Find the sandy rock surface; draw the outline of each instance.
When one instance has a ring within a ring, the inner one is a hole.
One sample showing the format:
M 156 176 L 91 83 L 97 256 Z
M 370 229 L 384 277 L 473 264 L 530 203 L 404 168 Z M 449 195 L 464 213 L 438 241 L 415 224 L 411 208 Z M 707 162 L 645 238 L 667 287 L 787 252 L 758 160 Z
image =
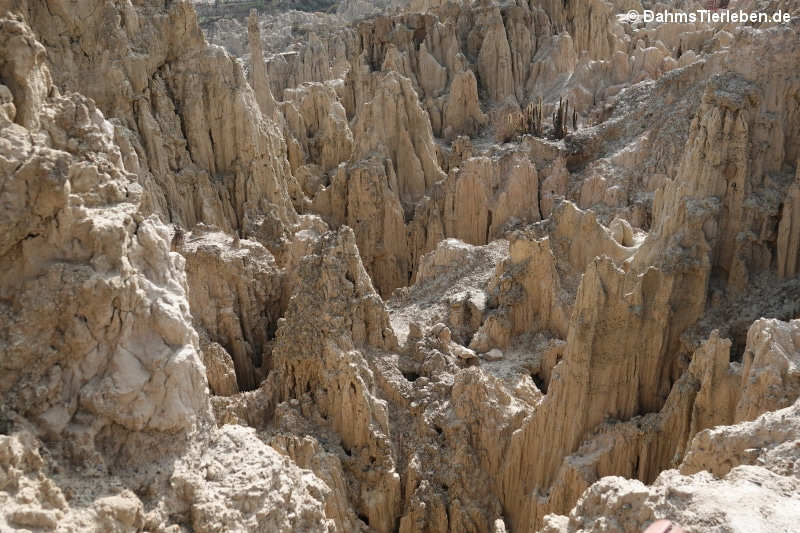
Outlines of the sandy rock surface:
M 249 4 L 146 0 L 93 2 L 0 0 L 0 530 L 157 532 L 282 531 L 409 533 L 640 532 L 657 519 L 672 519 L 689 532 L 795 531 L 800 520 L 800 5 L 799 1 L 738 0 L 735 9 L 790 13 L 790 23 L 651 23 L 620 21 L 616 14 L 642 8 L 696 9 L 706 2 L 563 1 L 301 0 Z

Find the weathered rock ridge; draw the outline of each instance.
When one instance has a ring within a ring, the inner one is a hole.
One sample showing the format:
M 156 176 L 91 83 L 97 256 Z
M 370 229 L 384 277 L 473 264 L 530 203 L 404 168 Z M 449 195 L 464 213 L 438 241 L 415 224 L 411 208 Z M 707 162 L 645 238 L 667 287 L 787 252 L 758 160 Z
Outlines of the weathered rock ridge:
M 691 531 L 792 529 L 797 522 L 800 491 L 800 77 L 799 3 L 779 3 L 796 18 L 790 24 L 629 24 L 614 16 L 640 4 L 620 1 L 340 2 L 337 14 L 251 13 L 248 20 L 201 22 L 190 3 L 158 0 L 93 3 L 0 0 L 0 461 L 0 530 L 427 532 L 640 531 L 659 518 L 675 520 Z M 777 9 L 774 2 L 739 2 L 742 9 Z

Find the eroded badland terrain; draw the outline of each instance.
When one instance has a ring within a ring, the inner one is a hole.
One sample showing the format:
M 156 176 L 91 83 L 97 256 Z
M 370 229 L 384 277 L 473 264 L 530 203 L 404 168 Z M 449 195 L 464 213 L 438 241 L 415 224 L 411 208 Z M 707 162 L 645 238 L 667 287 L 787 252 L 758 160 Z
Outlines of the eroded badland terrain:
M 648 23 L 619 20 L 616 14 L 643 9 L 692 11 L 708 3 L 678 0 L 657 4 L 648 0 L 364 1 L 286 1 L 214 6 L 171 0 L 0 0 L 0 531 L 502 533 L 639 532 L 657 518 L 673 519 L 690 532 L 790 532 L 800 525 L 800 0 L 732 0 L 731 9 L 792 15 L 789 23 Z

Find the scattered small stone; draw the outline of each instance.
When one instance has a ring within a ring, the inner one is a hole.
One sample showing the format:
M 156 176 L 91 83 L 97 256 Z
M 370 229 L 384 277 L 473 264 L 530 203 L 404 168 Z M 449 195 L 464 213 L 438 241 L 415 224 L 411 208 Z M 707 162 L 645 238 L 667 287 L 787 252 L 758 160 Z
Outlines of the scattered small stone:
M 451 347 L 451 351 L 453 354 L 461 359 L 466 360 L 473 359 L 477 357 L 474 351 L 470 349 L 454 343 Z
M 504 359 L 504 353 L 500 349 L 494 348 L 487 352 L 482 355 L 483 359 L 490 361 L 496 361 Z

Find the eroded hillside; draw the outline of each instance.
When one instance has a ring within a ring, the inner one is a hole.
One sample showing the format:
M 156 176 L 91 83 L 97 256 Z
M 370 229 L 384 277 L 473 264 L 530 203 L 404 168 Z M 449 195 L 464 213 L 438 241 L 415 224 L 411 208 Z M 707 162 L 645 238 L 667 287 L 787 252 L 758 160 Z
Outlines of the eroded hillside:
M 192 3 L 164 0 L 89 2 L 0 0 L 0 531 L 372 531 L 383 533 L 640 531 L 659 517 L 677 521 L 688 531 L 792 531 L 800 515 L 800 2 L 739 0 L 731 8 L 791 14 L 790 23 L 644 23 L 617 20 L 617 13 L 658 7 L 649 2 L 616 0 L 336 3 L 336 12 L 253 12 L 248 19 L 199 20 Z M 694 10 L 700 2 L 675 1 L 667 9 Z

